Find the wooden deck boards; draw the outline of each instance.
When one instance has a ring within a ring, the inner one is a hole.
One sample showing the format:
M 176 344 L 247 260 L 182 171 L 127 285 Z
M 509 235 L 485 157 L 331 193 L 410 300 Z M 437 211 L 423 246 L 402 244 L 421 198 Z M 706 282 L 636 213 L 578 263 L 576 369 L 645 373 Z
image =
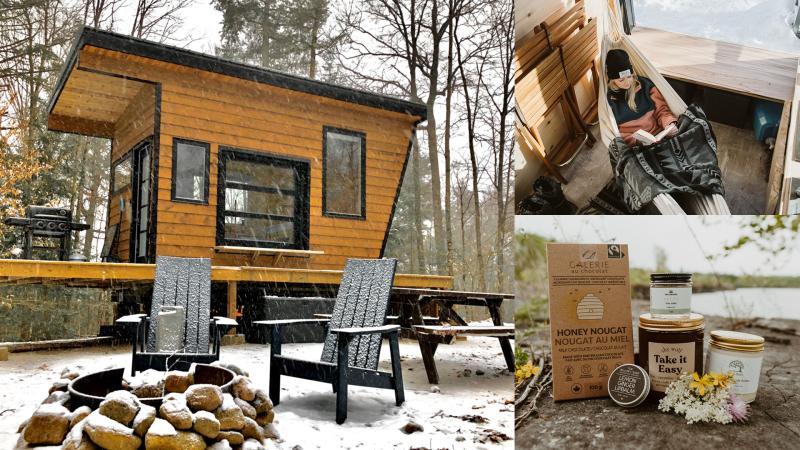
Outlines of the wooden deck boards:
M 0 284 L 31 284 L 50 283 L 106 287 L 128 284 L 141 284 L 152 283 L 154 278 L 155 264 L 79 262 L 26 260 L 14 260 L 0 259 Z M 326 284 L 339 285 L 342 270 L 290 269 L 266 267 L 212 266 L 211 280 L 215 282 L 247 282 L 303 284 Z M 444 276 L 407 274 L 396 274 L 394 282 L 395 287 L 451 289 L 453 282 L 452 277 Z
M 743 130 L 715 122 L 711 123 L 718 142 L 720 164 L 726 189 L 726 199 L 733 214 L 762 214 L 765 210 L 767 182 L 770 156 L 764 145 L 756 141 L 751 130 Z M 576 160 L 564 170 L 564 175 L 571 181 L 563 187 L 565 197 L 579 208 L 586 206 L 590 200 L 600 192 L 613 176 L 607 150 L 600 141 L 595 146 L 583 150 Z M 596 125 L 591 131 L 597 135 L 598 130 Z
M 664 76 L 724 90 L 781 102 L 791 101 L 793 96 L 798 57 L 789 54 L 768 50 L 752 48 L 734 44 L 642 27 L 634 27 L 631 37 L 635 44 L 651 62 Z

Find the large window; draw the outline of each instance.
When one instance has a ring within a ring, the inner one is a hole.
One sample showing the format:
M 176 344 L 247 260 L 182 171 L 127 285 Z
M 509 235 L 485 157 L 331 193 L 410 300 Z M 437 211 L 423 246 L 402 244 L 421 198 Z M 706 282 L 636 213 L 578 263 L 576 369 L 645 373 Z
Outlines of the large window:
M 363 133 L 328 127 L 323 128 L 323 212 L 326 216 L 365 219 L 366 215 L 365 175 L 366 165 L 366 146 L 365 137 Z
M 208 203 L 209 157 L 209 144 L 201 142 L 192 141 L 175 138 L 173 142 L 172 177 L 172 201 L 206 204 Z
M 306 249 L 308 245 L 308 218 L 309 166 L 307 162 L 267 155 L 230 149 L 220 149 L 220 158 L 218 199 L 217 240 L 218 245 Z

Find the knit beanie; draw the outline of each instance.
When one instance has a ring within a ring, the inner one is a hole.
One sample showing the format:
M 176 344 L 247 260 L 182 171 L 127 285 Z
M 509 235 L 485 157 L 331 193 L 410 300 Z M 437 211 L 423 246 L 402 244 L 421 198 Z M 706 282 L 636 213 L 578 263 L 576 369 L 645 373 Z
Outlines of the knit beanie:
M 632 66 L 628 55 L 624 50 L 618 49 L 613 49 L 608 52 L 606 56 L 606 72 L 609 80 L 621 78 L 624 76 L 632 74 Z

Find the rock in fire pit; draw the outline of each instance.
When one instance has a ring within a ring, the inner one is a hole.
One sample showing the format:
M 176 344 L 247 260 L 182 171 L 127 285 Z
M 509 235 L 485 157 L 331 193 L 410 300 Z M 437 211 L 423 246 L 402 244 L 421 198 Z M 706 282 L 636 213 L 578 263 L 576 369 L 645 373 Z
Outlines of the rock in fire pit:
M 23 441 L 31 445 L 62 445 L 62 450 L 88 450 L 101 448 L 110 450 L 239 449 L 255 450 L 275 447 L 270 440 L 279 439 L 273 421 L 272 403 L 264 390 L 255 388 L 248 377 L 232 365 L 227 376 L 208 383 L 202 379 L 212 366 L 196 365 L 187 372 L 172 371 L 165 374 L 151 371 L 144 372 L 137 377 L 122 381 L 119 371 L 93 374 L 82 377 L 73 369 L 67 368 L 62 373 L 62 379 L 55 382 L 47 398 L 27 421 L 20 426 Z M 116 375 L 116 380 L 104 387 L 94 386 L 94 395 L 84 395 L 75 385 L 81 385 L 81 380 L 101 379 L 108 384 Z M 225 364 L 215 363 L 215 366 L 225 368 Z M 196 369 L 199 382 L 195 382 Z

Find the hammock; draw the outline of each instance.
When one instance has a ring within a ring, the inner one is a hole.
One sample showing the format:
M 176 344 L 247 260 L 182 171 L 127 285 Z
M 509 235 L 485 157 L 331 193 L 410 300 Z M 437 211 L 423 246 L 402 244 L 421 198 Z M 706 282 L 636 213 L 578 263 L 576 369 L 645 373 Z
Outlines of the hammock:
M 688 107 L 659 72 L 645 57 L 629 37 L 622 32 L 621 21 L 616 10 L 613 0 L 608 0 L 599 35 L 603 36 L 600 54 L 598 101 L 598 111 L 601 139 L 605 146 L 610 146 L 615 139 L 621 136 L 613 113 L 607 99 L 606 88 L 608 81 L 605 69 L 605 58 L 608 51 L 616 48 L 626 50 L 636 73 L 648 77 L 660 91 L 671 110 L 678 117 L 686 112 Z M 708 195 L 688 195 L 685 202 L 690 213 L 703 215 L 712 214 L 721 214 L 730 215 L 731 213 L 723 196 L 718 193 Z M 653 198 L 653 205 L 663 214 L 687 214 L 670 194 L 659 194 Z

